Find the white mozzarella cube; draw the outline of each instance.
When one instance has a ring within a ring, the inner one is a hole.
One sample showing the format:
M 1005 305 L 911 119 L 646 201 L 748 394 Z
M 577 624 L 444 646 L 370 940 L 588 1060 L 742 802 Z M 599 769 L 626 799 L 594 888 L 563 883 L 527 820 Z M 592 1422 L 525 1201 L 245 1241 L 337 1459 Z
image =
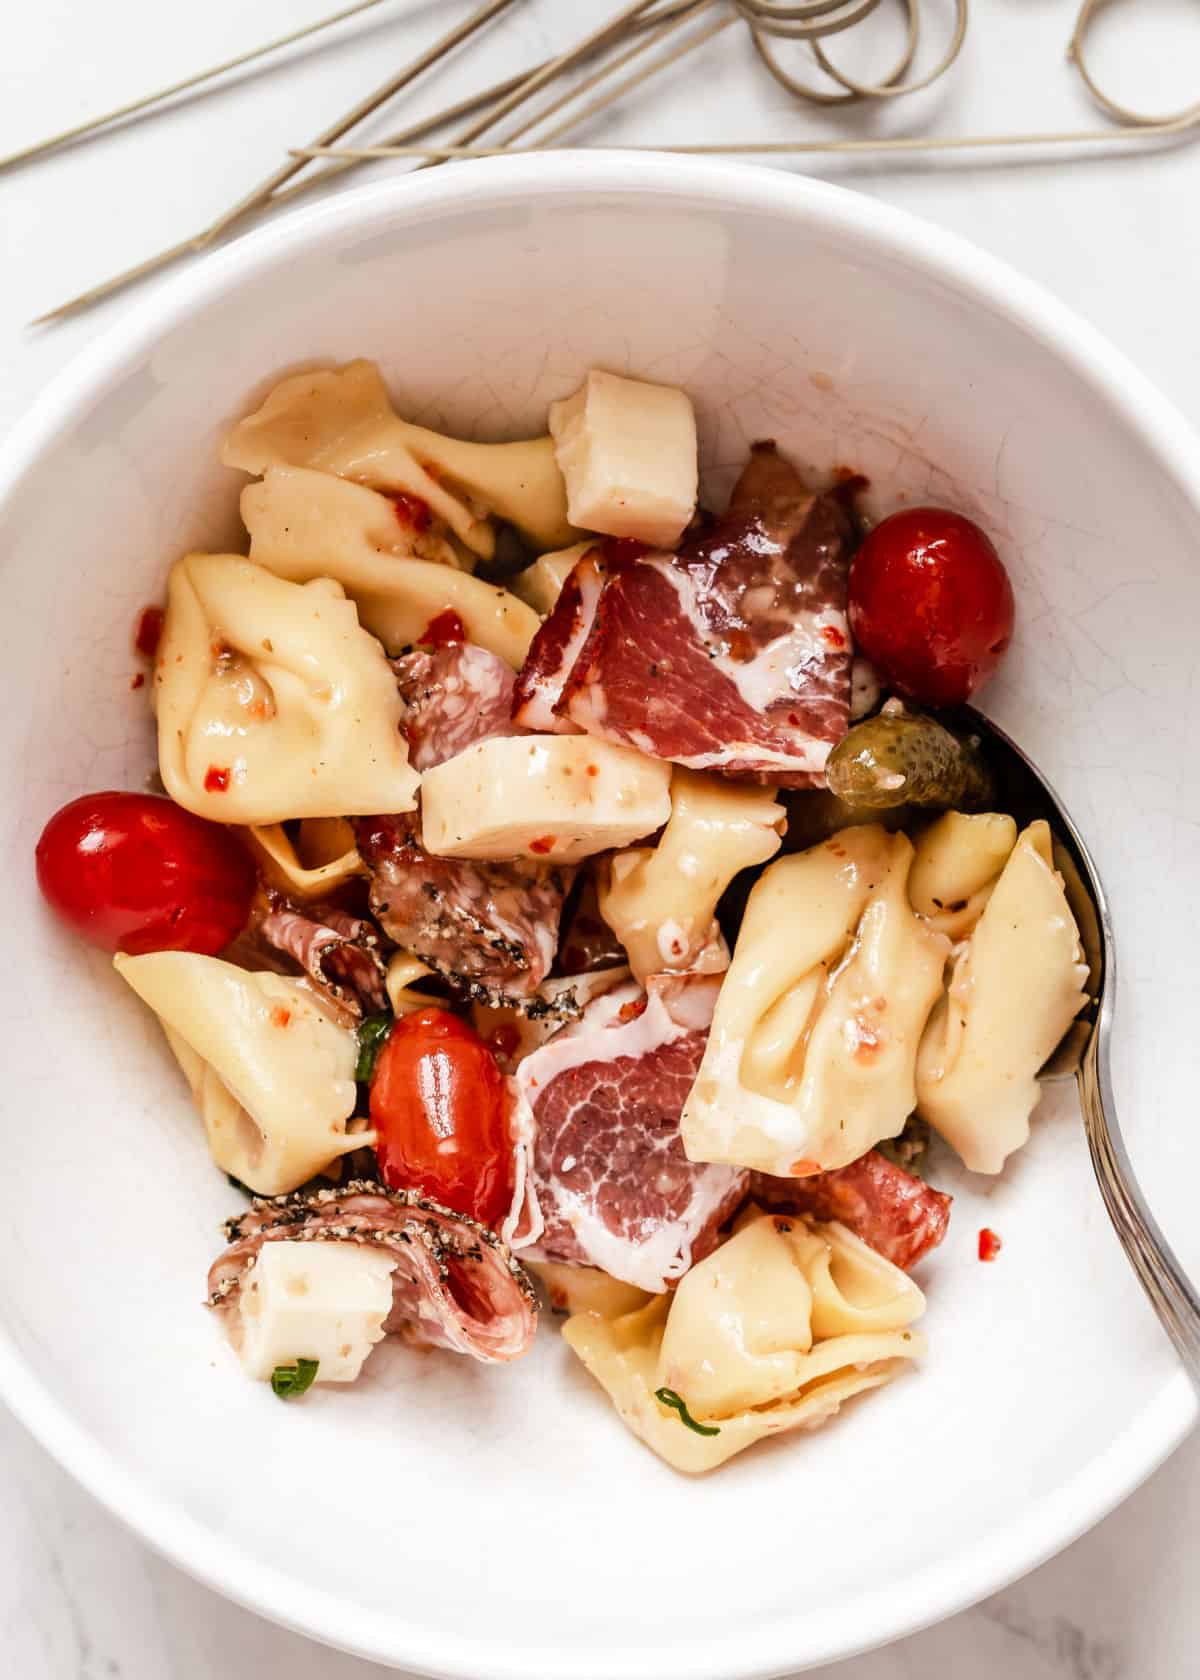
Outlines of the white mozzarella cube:
M 383 1338 L 385 1321 L 393 1305 L 391 1274 L 396 1263 L 381 1251 L 353 1243 L 281 1241 L 265 1242 L 239 1290 L 239 1315 L 231 1327 L 244 1371 L 254 1379 L 269 1380 L 275 1368 L 304 1358 L 318 1361 L 316 1382 L 351 1382 L 356 1378 L 373 1346 Z
M 512 592 L 542 616 L 548 615 L 556 604 L 564 583 L 579 560 L 597 545 L 592 541 L 584 541 L 565 549 L 541 555 L 511 580 Z
M 575 526 L 613 536 L 640 540 L 659 548 L 674 548 L 694 513 L 698 487 L 698 463 L 695 415 L 689 397 L 678 388 L 629 379 L 593 369 L 575 395 L 549 406 L 549 427 L 567 490 L 569 518 Z
M 422 835 L 425 850 L 440 856 L 500 861 L 521 858 L 564 863 L 627 844 L 660 828 L 670 816 L 670 765 L 632 749 L 581 736 L 531 735 L 482 741 L 423 774 L 421 795 Z

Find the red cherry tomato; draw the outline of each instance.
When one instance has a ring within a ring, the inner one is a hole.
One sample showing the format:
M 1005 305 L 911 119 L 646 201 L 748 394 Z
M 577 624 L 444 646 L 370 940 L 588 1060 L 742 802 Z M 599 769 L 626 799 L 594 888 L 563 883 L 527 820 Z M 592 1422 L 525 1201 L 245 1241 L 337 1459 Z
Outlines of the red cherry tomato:
M 506 1125 L 503 1080 L 493 1053 L 469 1025 L 448 1011 L 426 1007 L 396 1021 L 378 1057 L 370 1089 L 370 1116 L 377 1133 L 376 1146 L 381 1177 L 389 1188 L 420 1188 L 430 1197 L 494 1230 L 510 1210 L 514 1186 L 514 1162 Z
M 238 840 L 227 829 L 203 820 L 165 798 L 121 792 L 101 792 L 75 800 L 58 811 L 46 825 L 36 848 L 37 878 L 44 897 L 57 914 L 87 941 L 109 951 L 135 954 L 180 949 L 210 955 L 220 952 L 245 925 L 256 883 L 254 864 Z
M 962 704 L 993 673 L 1011 639 L 1015 614 L 1010 580 L 992 542 L 974 522 L 959 514 L 935 507 L 916 507 L 888 516 L 867 535 L 854 561 L 849 584 L 849 619 L 860 649 L 899 695 L 932 706 Z

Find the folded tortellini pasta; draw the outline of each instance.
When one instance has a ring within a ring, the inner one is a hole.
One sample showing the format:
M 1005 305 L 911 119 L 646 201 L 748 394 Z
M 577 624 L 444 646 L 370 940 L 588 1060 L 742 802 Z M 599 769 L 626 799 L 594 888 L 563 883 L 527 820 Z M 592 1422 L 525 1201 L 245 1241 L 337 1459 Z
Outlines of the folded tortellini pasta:
M 956 956 L 948 991 L 931 1018 L 920 1049 L 917 1067 L 918 1112 L 954 1147 L 970 1170 L 998 1173 L 1009 1155 L 1028 1140 L 1030 1116 L 1040 1097 L 1037 1074 L 1087 1000 L 1087 970 L 1075 921 L 1054 863 L 1050 830 L 1045 821 L 1035 821 L 1019 835 L 968 941 Z
M 913 909 L 931 925 L 954 941 L 967 937 L 974 928 L 1017 841 L 1017 824 L 1010 815 L 994 813 L 970 815 L 950 810 L 937 819 L 917 838 L 909 883 L 909 894 Z
M 401 420 L 395 413 L 377 366 L 361 358 L 340 368 L 290 376 L 276 385 L 258 410 L 233 426 L 222 451 L 223 463 L 259 476 L 272 467 L 310 467 L 387 492 L 416 495 L 478 556 L 491 558 L 495 544 L 492 514 L 512 523 L 539 549 L 557 549 L 571 542 L 575 534 L 567 519 L 565 489 L 550 436 L 518 443 L 486 444 L 462 442 Z
M 728 1162 L 783 1176 L 804 1176 L 846 1165 L 901 1130 L 915 1103 L 915 1061 L 920 1038 L 942 985 L 950 941 L 915 917 L 906 894 L 913 847 L 906 837 L 866 824 L 843 830 L 818 846 L 768 865 L 749 896 L 733 959 L 722 986 L 702 1064 L 684 1109 L 680 1128 L 686 1153 L 694 1161 Z
M 702 962 L 704 952 L 722 947 L 713 921 L 718 900 L 739 870 L 768 861 L 778 851 L 786 818 L 771 789 L 735 784 L 714 775 L 676 767 L 670 780 L 671 816 L 656 846 L 619 851 L 603 866 L 597 882 L 600 912 L 628 953 L 631 968 L 639 981 L 660 972 L 685 972 Z
M 283 823 L 247 827 L 246 832 L 262 877 L 269 883 L 295 901 L 306 902 L 328 897 L 334 890 L 353 878 L 366 875 L 367 869 L 358 853 L 352 828 L 344 818 L 314 818 L 301 821 L 297 838 L 293 840 Z
M 519 668 L 540 622 L 534 610 L 514 595 L 469 574 L 411 554 L 396 538 L 400 535 L 391 502 L 374 491 L 317 471 L 269 468 L 263 480 L 246 488 L 241 497 L 242 518 L 251 537 L 250 558 L 276 575 L 297 583 L 328 576 L 341 585 L 357 606 L 361 623 L 393 653 L 421 639 L 431 621 L 448 608 L 458 614 L 468 638 Z
M 294 1190 L 349 1151 L 374 1141 L 374 1132 L 351 1134 L 345 1128 L 355 1109 L 357 1044 L 354 1032 L 335 1023 L 300 982 L 272 973 L 250 973 L 220 959 L 184 952 L 114 957 L 118 972 L 156 1014 L 189 1083 L 206 1127 L 210 1151 L 217 1164 L 258 1194 L 273 1195 Z
M 825 1423 L 851 1396 L 882 1385 L 925 1351 L 924 1337 L 910 1328 L 924 1311 L 924 1296 L 911 1279 L 839 1224 L 818 1224 L 791 1216 L 754 1215 L 726 1243 L 688 1273 L 675 1291 L 621 1317 L 583 1311 L 565 1324 L 563 1336 L 609 1395 L 626 1425 L 675 1469 L 706 1472 L 763 1437 Z M 681 1402 L 705 1434 L 689 1428 L 675 1402 Z
M 192 554 L 173 566 L 155 679 L 160 773 L 169 794 L 182 806 L 210 820 L 262 826 L 293 818 L 359 815 L 413 810 L 419 778 L 408 762 L 396 679 L 377 640 L 360 626 L 355 608 L 337 583 L 322 579 L 303 585 L 286 582 L 241 556 Z

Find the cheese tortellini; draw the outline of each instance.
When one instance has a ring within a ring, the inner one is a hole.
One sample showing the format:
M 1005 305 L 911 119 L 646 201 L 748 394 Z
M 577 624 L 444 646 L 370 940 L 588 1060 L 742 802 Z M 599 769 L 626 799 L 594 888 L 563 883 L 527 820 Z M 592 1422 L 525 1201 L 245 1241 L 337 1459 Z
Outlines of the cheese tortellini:
M 323 577 L 335 579 L 357 606 L 361 623 L 393 653 L 419 640 L 432 619 L 448 609 L 458 614 L 469 640 L 484 647 L 516 668 L 521 666 L 540 621 L 534 610 L 508 591 L 415 553 L 405 544 L 390 501 L 370 489 L 319 472 L 297 469 L 269 469 L 262 482 L 247 486 L 241 497 L 242 518 L 251 537 L 250 558 L 280 577 L 299 583 Z
M 852 1396 L 883 1384 L 926 1350 L 923 1336 L 909 1328 L 924 1312 L 924 1295 L 907 1276 L 842 1226 L 755 1213 L 726 1243 L 684 1276 L 674 1294 L 659 1295 L 644 1306 L 616 1318 L 587 1310 L 568 1320 L 563 1336 L 608 1394 L 628 1428 L 674 1468 L 690 1472 L 708 1471 L 763 1437 L 825 1423 Z M 701 1435 L 685 1425 L 677 1411 L 655 1397 L 663 1388 L 681 1399 L 694 1420 L 712 1433 Z
M 779 849 L 786 816 L 770 789 L 737 784 L 700 772 L 676 767 L 670 780 L 671 816 L 656 846 L 635 848 L 616 853 L 603 868 L 597 885 L 600 912 L 628 953 L 633 972 L 640 981 L 655 973 L 687 971 L 702 963 L 705 951 L 724 951 L 714 920 L 717 902 L 735 875 L 742 869 L 768 861 Z
M 337 583 L 321 579 L 302 585 L 286 582 L 243 557 L 193 553 L 172 567 L 155 683 L 160 772 L 170 797 L 202 817 L 229 823 L 268 825 L 299 817 L 332 817 L 413 810 L 419 777 L 408 763 L 398 686 L 380 645 L 358 622 L 357 613 Z
M 909 881 L 909 897 L 915 911 L 940 932 L 955 941 L 965 938 L 974 928 L 1017 841 L 1017 825 L 1011 816 L 995 813 L 969 815 L 950 810 L 937 819 L 918 837 Z
M 681 1130 L 685 1151 L 693 1161 L 728 1162 L 783 1176 L 802 1176 L 847 1165 L 882 1140 L 898 1134 L 915 1104 L 915 1060 L 922 1033 L 941 988 L 950 941 L 915 917 L 906 894 L 913 849 L 907 837 L 868 824 L 843 830 L 822 844 L 767 866 L 750 895 L 730 968 L 722 985 L 702 1064 L 683 1111 Z
M 299 903 L 328 897 L 337 888 L 354 878 L 366 875 L 367 869 L 358 852 L 351 825 L 342 818 L 312 818 L 301 821 L 297 838 L 293 840 L 283 823 L 247 827 L 246 832 L 262 877 L 271 885 Z
M 1009 1155 L 1028 1140 L 1030 1116 L 1040 1097 L 1037 1074 L 1087 1000 L 1087 970 L 1076 925 L 1053 859 L 1051 833 L 1045 821 L 1034 821 L 1017 839 L 968 941 L 956 955 L 948 991 L 933 1014 L 921 1045 L 917 1068 L 918 1111 L 954 1147 L 970 1170 L 998 1173 Z
M 223 463 L 259 476 L 272 467 L 312 468 L 389 492 L 416 495 L 478 556 L 490 559 L 496 546 L 492 515 L 513 523 L 538 549 L 555 549 L 572 542 L 575 534 L 567 519 L 565 489 L 550 436 L 518 443 L 486 444 L 461 442 L 398 418 L 376 365 L 360 359 L 338 368 L 286 377 L 272 390 L 258 410 L 233 426 L 222 451 Z
M 250 973 L 222 960 L 184 951 L 114 957 L 115 968 L 157 1016 L 185 1074 L 205 1124 L 211 1154 L 218 1165 L 260 1195 L 275 1195 L 297 1188 L 351 1150 L 374 1142 L 374 1132 L 347 1133 L 347 1123 L 355 1111 L 357 1043 L 353 1032 L 331 1020 L 305 985 L 274 973 Z

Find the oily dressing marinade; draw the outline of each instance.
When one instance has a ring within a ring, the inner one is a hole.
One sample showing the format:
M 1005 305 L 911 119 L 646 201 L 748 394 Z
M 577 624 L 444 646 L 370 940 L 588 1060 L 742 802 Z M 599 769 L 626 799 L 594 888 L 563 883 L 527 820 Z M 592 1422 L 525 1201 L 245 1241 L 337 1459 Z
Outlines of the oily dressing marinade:
M 911 1268 L 934 1289 L 952 1200 L 937 1187 L 939 1132 L 971 1172 L 996 1173 L 1028 1137 L 1041 1067 L 1087 1003 L 1088 972 L 1048 826 L 993 808 L 997 782 L 960 715 L 935 711 L 995 665 L 1013 628 L 1004 567 L 984 532 L 946 509 L 911 509 L 866 527 L 850 472 L 811 485 L 772 439 L 755 441 L 724 510 L 707 505 L 690 394 L 609 369 L 583 370 L 525 442 L 466 442 L 403 419 L 370 361 L 287 375 L 228 433 L 222 460 L 239 471 L 248 553 L 186 554 L 171 564 L 152 676 L 161 779 L 175 814 L 163 799 L 94 795 L 87 824 L 52 821 L 38 848 L 39 880 L 52 906 L 97 945 L 158 1020 L 195 1099 L 213 1162 L 251 1196 L 210 1271 L 208 1303 L 245 1374 L 295 1405 L 311 1385 L 369 1382 L 389 1338 L 494 1365 L 522 1357 L 537 1329 L 533 1268 L 578 1356 L 631 1432 L 675 1470 L 703 1473 L 770 1435 L 812 1430 L 920 1360 L 925 1299 Z M 898 744 L 936 740 L 971 775 L 917 777 Z

